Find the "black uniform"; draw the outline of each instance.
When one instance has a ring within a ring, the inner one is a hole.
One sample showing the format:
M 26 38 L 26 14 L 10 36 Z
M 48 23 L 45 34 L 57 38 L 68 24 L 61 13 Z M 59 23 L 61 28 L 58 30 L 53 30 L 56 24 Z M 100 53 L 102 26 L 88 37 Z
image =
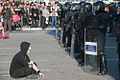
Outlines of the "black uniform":
M 30 45 L 30 43 L 24 42 L 22 42 L 20 46 L 21 47 L 21 51 L 16 54 L 13 59 L 10 67 L 10 76 L 14 78 L 19 78 L 23 77 L 33 74 L 37 73 L 33 70 L 34 69 L 29 68 L 29 66 L 28 62 L 30 62 L 30 60 L 27 54 L 26 54 Z

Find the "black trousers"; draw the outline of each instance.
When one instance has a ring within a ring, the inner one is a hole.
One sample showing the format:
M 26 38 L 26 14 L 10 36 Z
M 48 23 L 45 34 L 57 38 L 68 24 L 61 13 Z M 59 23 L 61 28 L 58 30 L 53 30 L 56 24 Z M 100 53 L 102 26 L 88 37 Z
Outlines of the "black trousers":
M 36 74 L 37 76 L 37 72 L 31 68 L 27 67 L 23 67 L 23 68 L 18 69 L 14 71 L 14 72 L 11 76 L 11 77 L 16 78 L 21 78 L 29 75 Z M 37 66 L 35 62 L 34 64 Z

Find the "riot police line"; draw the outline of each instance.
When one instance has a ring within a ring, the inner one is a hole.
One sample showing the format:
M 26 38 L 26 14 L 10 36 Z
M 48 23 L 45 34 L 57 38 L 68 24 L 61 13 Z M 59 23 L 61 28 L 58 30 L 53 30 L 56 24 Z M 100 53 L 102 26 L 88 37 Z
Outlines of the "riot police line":
M 61 21 L 61 25 L 60 23 L 61 29 L 60 44 L 64 47 L 66 47 L 68 52 L 71 57 L 77 59 L 81 59 L 81 61 L 79 63 L 80 66 L 92 66 L 92 69 L 99 72 L 97 73 L 100 74 L 106 74 L 107 72 L 106 62 L 104 49 L 105 47 L 105 37 L 116 37 L 118 38 L 118 43 L 120 42 L 119 37 L 119 33 L 115 32 L 114 31 L 114 24 L 111 24 L 111 21 L 114 22 L 116 17 L 112 18 L 109 17 L 110 13 L 110 12 L 109 13 L 109 15 L 107 11 L 105 11 L 106 4 L 104 2 L 100 1 L 97 2 L 92 4 L 83 1 L 79 3 L 79 8 L 73 7 L 71 11 L 71 5 L 68 3 L 65 4 L 67 5 L 64 5 Z M 86 48 L 85 43 L 87 42 L 93 42 L 97 43 L 96 52 L 97 50 L 97 55 L 86 54 L 85 52 Z M 114 3 L 110 3 L 112 4 L 106 5 L 109 7 L 109 11 L 112 11 L 111 12 L 111 14 L 114 14 L 112 10 L 114 8 L 112 7 L 120 7 L 120 5 L 118 2 L 117 6 L 115 5 L 111 7 Z M 119 20 L 116 20 L 116 26 L 119 22 Z M 77 56 L 74 55 L 78 54 L 77 55 Z M 105 35 L 108 34 L 110 35 Z M 119 46 L 118 49 L 119 51 Z M 117 25 L 116 27 L 118 27 Z M 113 35 L 114 33 L 114 36 Z

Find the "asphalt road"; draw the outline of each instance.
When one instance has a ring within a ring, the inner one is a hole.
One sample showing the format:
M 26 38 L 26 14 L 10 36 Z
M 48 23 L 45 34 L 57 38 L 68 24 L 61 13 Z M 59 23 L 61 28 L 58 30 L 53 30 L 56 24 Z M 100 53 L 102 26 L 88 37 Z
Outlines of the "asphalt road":
M 31 60 L 35 61 L 38 65 L 38 66 L 43 73 L 45 74 L 45 78 L 43 79 L 41 79 L 39 78 L 35 80 L 115 80 L 108 75 L 99 76 L 97 75 L 84 72 L 81 67 L 78 67 L 77 64 L 78 64 L 76 60 L 71 58 L 65 51 L 65 49 L 60 47 L 57 40 L 56 41 L 55 36 L 49 34 L 43 33 L 33 33 L 17 32 L 13 32 L 11 33 L 10 34 L 10 38 L 8 39 L 0 39 L 0 80 L 11 80 L 10 76 L 9 75 L 9 71 L 10 63 L 14 55 L 18 52 L 19 52 L 20 48 L 20 46 L 19 48 L 21 42 L 24 41 L 30 42 L 32 45 L 32 49 L 31 53 L 27 54 L 30 56 Z M 27 80 L 25 79 L 18 79 L 21 80 Z

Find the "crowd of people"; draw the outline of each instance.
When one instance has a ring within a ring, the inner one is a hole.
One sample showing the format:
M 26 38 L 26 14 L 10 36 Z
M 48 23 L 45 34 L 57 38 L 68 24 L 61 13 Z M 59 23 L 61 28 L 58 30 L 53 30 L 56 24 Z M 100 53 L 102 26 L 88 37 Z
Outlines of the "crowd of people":
M 68 2 L 64 4 L 60 4 L 59 2 L 50 3 L 50 1 L 47 5 L 45 2 L 28 2 L 30 1 L 24 2 L 24 0 L 19 1 L 17 0 L 10 0 L 12 1 L 6 0 L 5 2 L 1 2 L 0 5 L 0 21 L 4 22 L 4 28 L 6 33 L 7 28 L 7 24 L 9 28 L 9 32 L 13 31 L 12 30 L 11 26 L 17 26 L 21 27 L 25 26 L 36 27 L 40 27 L 45 28 L 49 26 L 54 27 L 56 27 L 61 24 L 60 23 L 61 19 L 65 17 L 65 15 L 68 11 L 67 3 L 69 3 L 71 7 L 70 9 L 79 11 L 80 10 L 80 6 L 79 4 L 75 5 L 72 5 L 72 2 Z M 109 6 L 107 4 L 105 9 L 109 15 L 111 21 L 112 21 L 112 20 L 114 16 L 111 16 L 115 14 L 119 14 L 119 11 L 118 12 L 116 8 L 115 9 L 116 11 L 111 11 L 109 10 L 113 10 L 108 8 L 112 8 Z M 20 20 L 16 21 L 17 22 L 12 21 L 13 15 L 16 15 L 14 14 L 18 14 L 20 18 Z M 117 9 L 119 10 L 119 8 Z M 110 23 L 111 26 L 111 22 Z M 111 30 L 111 27 L 110 28 Z
M 24 1 L 24 0 L 19 1 L 17 0 L 10 0 L 12 1 L 7 0 L 6 2 L 1 2 L 0 5 L 0 21 L 4 22 L 4 29 L 6 33 L 7 28 L 7 24 L 9 28 L 9 32 L 13 31 L 12 30 L 12 27 L 10 26 L 17 26 L 22 27 L 26 26 L 35 27 L 40 27 L 45 28 L 49 26 L 53 27 L 57 27 L 58 23 L 58 20 L 59 14 L 58 14 L 60 10 L 60 7 L 58 6 L 58 2 L 53 3 L 49 3 L 47 4 L 44 2 L 33 2 L 29 3 L 29 1 L 25 2 Z M 14 14 L 15 15 L 18 14 L 19 16 L 19 17 L 15 17 L 13 18 Z M 21 20 L 16 20 L 18 19 L 20 17 L 20 19 Z M 12 20 L 15 19 L 16 21 Z M 17 19 L 16 19 L 14 18 L 18 18 Z

